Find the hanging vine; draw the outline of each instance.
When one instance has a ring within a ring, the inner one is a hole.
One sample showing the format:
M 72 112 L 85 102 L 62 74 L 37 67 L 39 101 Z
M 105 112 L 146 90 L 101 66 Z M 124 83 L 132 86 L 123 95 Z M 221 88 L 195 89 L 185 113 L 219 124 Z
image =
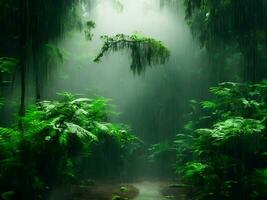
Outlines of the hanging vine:
M 94 62 L 101 62 L 102 57 L 110 53 L 119 51 L 126 50 L 130 51 L 132 61 L 130 69 L 135 73 L 140 74 L 145 71 L 146 67 L 166 63 L 170 56 L 170 52 L 168 48 L 160 41 L 155 39 L 137 34 L 130 35 L 118 34 L 114 36 L 109 36 L 105 35 L 101 37 L 103 39 L 104 43 L 99 54 L 95 57 Z

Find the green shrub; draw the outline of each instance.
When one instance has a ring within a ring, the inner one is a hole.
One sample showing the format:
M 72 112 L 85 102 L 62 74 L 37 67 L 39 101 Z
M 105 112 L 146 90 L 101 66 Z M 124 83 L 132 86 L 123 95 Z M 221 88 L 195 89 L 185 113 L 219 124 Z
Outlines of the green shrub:
M 68 93 L 62 93 L 62 100 L 56 101 L 44 101 L 29 107 L 24 117 L 18 119 L 17 125 L 12 128 L 0 128 L 0 191 L 5 197 L 8 191 L 14 191 L 16 198 L 35 199 L 43 198 L 52 188 L 62 185 L 66 185 L 77 182 L 78 178 L 82 171 L 81 167 L 85 162 L 90 163 L 96 163 L 98 168 L 102 167 L 97 159 L 101 153 L 114 153 L 106 163 L 108 168 L 114 164 L 113 168 L 121 169 L 121 164 L 128 148 L 137 141 L 136 137 L 130 133 L 128 128 L 108 122 L 108 117 L 107 100 L 103 98 L 90 99 L 86 98 L 78 98 Z M 104 150 L 108 144 L 112 146 L 105 152 L 100 152 L 99 149 Z M 94 166 L 90 165 L 84 170 L 89 171 Z M 118 150 L 115 154 L 113 149 Z M 87 177 L 82 178 L 87 180 Z M 107 152 L 112 149 L 113 151 Z
M 263 157 L 267 147 L 266 129 L 267 105 L 267 82 L 263 81 L 262 83 L 253 85 L 247 84 L 229 83 L 231 82 L 220 84 L 216 87 L 211 88 L 211 93 L 216 97 L 211 100 L 201 102 L 191 101 L 193 111 L 189 115 L 189 122 L 185 125 L 183 133 L 177 135 L 174 145 L 176 149 L 177 155 L 176 171 L 183 177 L 184 182 L 193 186 L 194 190 L 191 196 L 195 199 L 203 200 L 210 199 L 255 199 L 259 200 L 266 196 L 266 183 L 266 178 L 264 174 L 266 167 L 266 157 Z

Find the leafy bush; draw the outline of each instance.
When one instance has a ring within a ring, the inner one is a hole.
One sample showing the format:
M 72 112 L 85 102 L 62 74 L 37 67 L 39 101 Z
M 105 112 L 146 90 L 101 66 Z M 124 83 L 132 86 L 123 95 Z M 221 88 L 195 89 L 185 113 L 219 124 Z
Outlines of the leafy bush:
M 211 100 L 205 101 L 199 103 L 195 101 L 191 102 L 193 110 L 189 115 L 189 122 L 185 125 L 183 133 L 178 134 L 174 143 L 176 148 L 177 156 L 176 170 L 178 174 L 182 175 L 184 181 L 188 184 L 193 186 L 194 190 L 191 194 L 194 199 L 230 199 L 255 199 L 259 200 L 266 196 L 266 178 L 265 174 L 266 166 L 266 158 L 264 155 L 267 145 L 266 134 L 267 82 L 263 81 L 262 83 L 252 85 L 227 82 L 219 85 L 210 89 L 211 93 L 216 97 Z
M 111 157 L 106 163 L 107 167 L 112 164 L 118 168 L 123 159 L 126 154 L 126 147 L 130 147 L 138 139 L 130 133 L 128 129 L 120 125 L 113 124 L 108 122 L 107 100 L 103 98 L 90 99 L 86 98 L 76 98 L 72 95 L 68 93 L 62 93 L 63 99 L 58 101 L 42 101 L 38 105 L 30 106 L 24 117 L 18 120 L 18 124 L 12 128 L 0 128 L 0 184 L 1 188 L 0 192 L 5 196 L 11 192 L 15 199 L 41 199 L 51 188 L 61 185 L 66 185 L 72 183 L 77 182 L 77 177 L 81 172 L 81 166 L 84 162 L 91 163 L 95 163 L 101 168 L 100 164 L 96 158 L 100 155 L 98 149 L 104 150 L 107 144 L 113 145 L 107 150 L 116 149 L 118 152 Z M 84 171 L 89 171 L 93 166 L 89 165 Z M 102 153 L 110 153 L 105 151 Z

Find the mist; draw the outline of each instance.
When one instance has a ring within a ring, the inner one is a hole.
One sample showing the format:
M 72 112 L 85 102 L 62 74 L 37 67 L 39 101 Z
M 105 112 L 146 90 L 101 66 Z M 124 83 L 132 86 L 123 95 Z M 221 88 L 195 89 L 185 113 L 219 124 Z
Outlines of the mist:
M 191 0 L 10 0 L 1 0 L 0 6 L 0 199 L 8 200 L 167 200 L 264 200 L 267 195 L 266 177 L 267 171 L 266 155 L 267 149 L 267 7 L 266 0 L 219 0 L 213 1 Z
M 86 40 L 84 32 L 79 30 L 70 32 L 58 45 L 69 53 L 69 57 L 61 65 L 57 67 L 64 80 L 58 80 L 53 83 L 53 88 L 47 88 L 51 94 L 60 91 L 67 91 L 79 94 L 86 94 L 92 96 L 102 96 L 110 99 L 116 110 L 120 115 L 116 117 L 112 116 L 112 120 L 128 124 L 132 127 L 134 133 L 141 137 L 148 144 L 156 143 L 162 140 L 174 137 L 181 127 L 179 121 L 182 121 L 185 113 L 188 108 L 187 104 L 189 100 L 201 96 L 201 91 L 206 87 L 201 81 L 200 73 L 205 63 L 205 52 L 201 50 L 197 40 L 194 40 L 187 24 L 184 18 L 184 9 L 181 2 L 177 10 L 168 6 L 160 7 L 158 0 L 143 1 L 145 0 L 129 1 L 121 1 L 123 7 L 120 11 L 114 2 L 102 0 L 95 3 L 92 7 L 87 10 L 83 7 L 80 12 L 85 21 L 94 21 L 96 25 L 95 29 L 92 31 L 93 37 L 92 41 Z M 145 73 L 140 75 L 134 74 L 130 71 L 130 56 L 128 51 L 113 53 L 103 58 L 102 62 L 96 64 L 92 61 L 95 55 L 100 51 L 102 43 L 100 36 L 105 35 L 115 35 L 121 33 L 130 35 L 136 32 L 161 40 L 170 50 L 171 56 L 167 64 L 155 66 L 146 69 Z

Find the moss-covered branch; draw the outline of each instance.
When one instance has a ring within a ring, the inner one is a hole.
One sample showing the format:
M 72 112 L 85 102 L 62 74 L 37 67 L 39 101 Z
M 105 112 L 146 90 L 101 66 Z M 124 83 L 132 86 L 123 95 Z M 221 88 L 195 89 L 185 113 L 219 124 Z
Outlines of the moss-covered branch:
M 131 57 L 132 61 L 131 66 L 131 70 L 135 73 L 140 74 L 145 71 L 145 67 L 160 64 L 164 64 L 168 60 L 170 56 L 170 52 L 168 48 L 164 46 L 162 42 L 149 37 L 147 37 L 136 34 L 130 35 L 118 34 L 114 36 L 107 36 L 107 35 L 100 37 L 105 41 L 100 52 L 93 61 L 100 62 L 102 57 L 107 54 L 123 50 L 129 50 L 131 53 Z

